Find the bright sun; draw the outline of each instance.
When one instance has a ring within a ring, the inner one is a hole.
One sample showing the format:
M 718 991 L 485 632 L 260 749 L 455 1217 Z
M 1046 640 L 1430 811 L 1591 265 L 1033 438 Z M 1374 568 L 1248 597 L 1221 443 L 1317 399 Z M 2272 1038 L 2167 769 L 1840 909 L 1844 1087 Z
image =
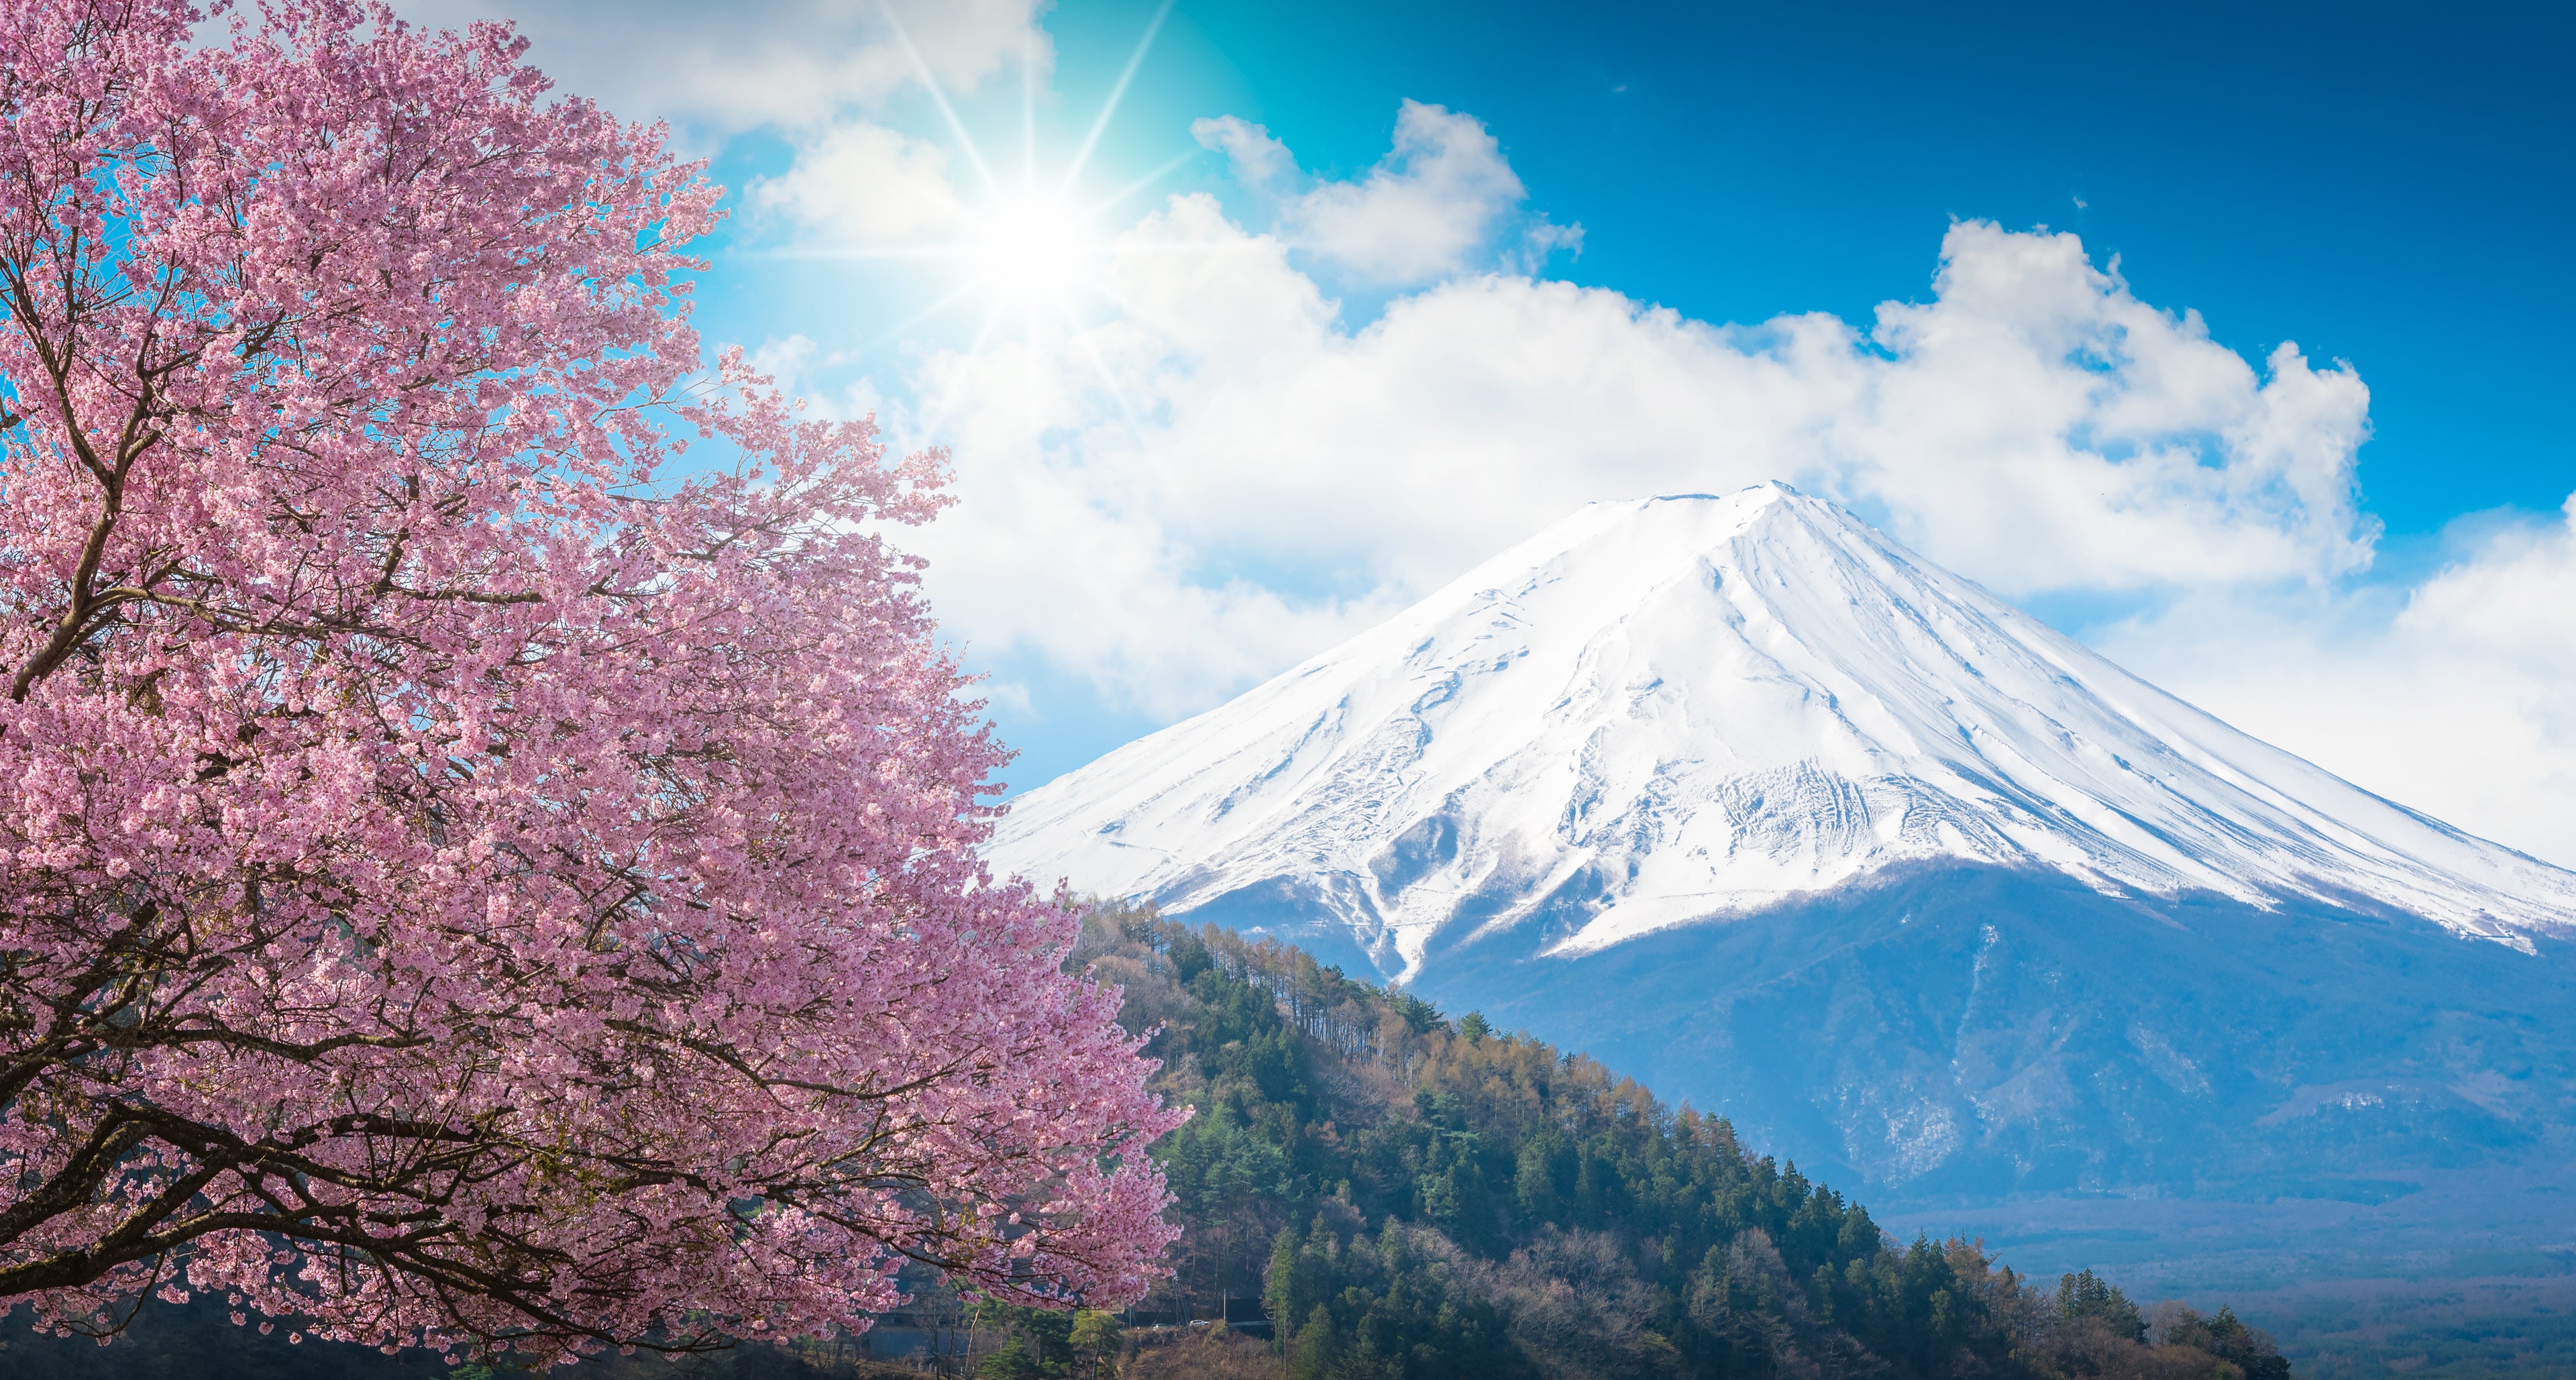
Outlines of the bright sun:
M 999 296 L 1021 300 L 1061 298 L 1076 286 L 1092 247 L 1086 242 L 1080 217 L 1065 206 L 1032 197 L 1006 200 L 978 220 L 972 253 L 984 286 Z
M 946 261 L 957 268 L 952 290 L 880 333 L 891 339 L 915 323 L 980 300 L 985 311 L 978 344 L 1006 319 L 1024 317 L 1032 331 L 1051 319 L 1076 328 L 1086 301 L 1113 295 L 1113 285 L 1102 280 L 1101 261 L 1118 252 L 1095 228 L 1105 212 L 1150 188 L 1197 154 L 1193 149 L 1107 198 L 1086 206 L 1073 203 L 1082 175 L 1174 2 L 1162 0 L 1081 143 L 1060 167 L 1041 171 L 1036 135 L 1036 62 L 1023 69 L 1022 166 L 1016 179 L 1000 172 L 971 135 L 899 23 L 893 30 L 912 57 L 918 75 L 956 139 L 956 147 L 987 193 L 981 209 L 969 212 L 963 225 L 926 243 L 881 246 L 845 251 L 851 257 Z

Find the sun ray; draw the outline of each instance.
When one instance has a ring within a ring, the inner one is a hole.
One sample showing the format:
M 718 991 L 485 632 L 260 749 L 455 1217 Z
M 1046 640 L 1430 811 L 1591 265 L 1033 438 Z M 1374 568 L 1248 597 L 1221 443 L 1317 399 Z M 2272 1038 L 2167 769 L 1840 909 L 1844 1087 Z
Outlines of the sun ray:
M 980 356 L 1005 308 L 1004 304 L 996 303 L 987 314 L 973 341 L 967 346 L 961 357 L 972 360 Z M 948 419 L 950 408 L 948 399 L 943 397 L 939 411 L 921 415 L 918 419 L 923 436 L 934 436 L 940 433 Z
M 1037 182 L 1036 113 L 1037 93 L 1036 78 L 1037 64 L 1035 57 L 1033 34 L 1024 32 L 1021 70 L 1022 84 L 1022 179 L 1024 196 L 1035 197 Z
M 1059 196 L 1068 194 L 1086 166 L 1172 9 L 1175 0 L 1162 0 L 1083 141 L 1066 168 Z
M 1181 334 L 1187 329 L 1186 324 L 1153 309 L 1147 301 L 1126 295 L 1101 282 L 1081 284 L 1082 289 L 1096 295 L 1116 310 L 1122 320 L 1129 321 L 1151 332 L 1169 337 Z M 1151 244 L 1143 246 L 1125 245 L 1122 250 L 1142 248 L 1150 252 L 1176 255 L 1198 253 L 1214 255 L 1253 252 L 1253 246 L 1213 246 L 1201 244 Z
M 880 13 L 911 61 L 917 75 L 964 152 L 983 179 L 989 191 L 998 196 L 1002 194 L 1001 185 L 918 49 L 886 0 L 878 0 Z
M 957 264 L 956 277 L 939 296 L 891 325 L 869 332 L 860 353 L 869 353 L 980 295 L 988 303 L 966 354 L 981 355 L 998 333 L 1025 334 L 1032 368 L 1057 328 L 1070 331 L 1122 418 L 1137 426 L 1135 404 L 1119 386 L 1101 344 L 1085 324 L 1127 309 L 1122 294 L 1101 278 L 1102 265 L 1133 252 L 1158 250 L 1119 238 L 1105 221 L 1203 154 L 1189 149 L 1101 199 L 1090 199 L 1081 176 L 1102 151 L 1109 126 L 1134 86 L 1173 9 L 1173 0 L 1158 3 L 1068 162 L 1058 164 L 1052 151 L 1062 147 L 1039 128 L 1040 78 L 1046 67 L 1035 32 L 1022 36 L 1019 167 L 1010 167 L 1006 133 L 984 127 L 996 146 L 987 154 L 887 0 L 877 0 L 881 13 L 982 189 L 982 197 L 964 187 L 963 219 L 934 228 L 929 240 L 895 244 L 808 244 L 767 251 L 782 258 Z M 1025 391 L 1032 409 L 1047 406 L 1034 388 Z M 942 425 L 952 419 L 944 406 L 933 420 Z M 1165 253 L 1213 247 L 1175 245 Z
M 877 338 L 890 338 L 943 312 L 974 294 L 980 285 L 974 282 L 969 282 L 877 333 Z
M 1124 390 L 1115 378 L 1099 348 L 1096 332 L 1084 329 L 1068 301 L 1058 300 L 1056 304 L 1070 336 L 1079 341 L 1104 389 L 1118 408 L 1131 433 L 1141 434 L 1141 424 Z
M 777 259 L 827 261 L 885 259 L 972 259 L 976 251 L 970 246 L 947 244 L 856 246 L 838 246 L 802 244 L 755 251 L 758 257 Z
M 1200 157 L 1202 150 L 1192 150 L 1175 156 L 1160 167 L 1086 208 L 1078 214 L 1077 220 L 1086 223 L 1149 188 Z

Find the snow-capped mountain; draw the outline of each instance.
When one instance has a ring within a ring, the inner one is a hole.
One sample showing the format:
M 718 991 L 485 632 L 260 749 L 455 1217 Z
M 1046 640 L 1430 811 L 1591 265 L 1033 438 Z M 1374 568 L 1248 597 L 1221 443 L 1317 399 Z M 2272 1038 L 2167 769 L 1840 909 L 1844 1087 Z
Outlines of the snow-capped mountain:
M 1136 742 L 1015 801 L 990 850 L 998 866 L 1034 878 L 1257 922 L 1266 917 L 1341 958 L 1335 927 L 1385 976 L 1419 979 L 1450 955 L 1509 934 L 1514 955 L 1575 957 L 1689 922 L 1742 916 L 1908 866 L 1965 865 L 2061 875 L 2105 896 L 2225 898 L 2266 911 L 2291 903 L 2404 914 L 2527 951 L 2534 937 L 2576 925 L 2576 876 L 2379 798 L 2175 699 L 1823 501 L 1771 484 L 1737 493 L 1593 504 L 1498 556 L 1406 612 L 1210 712 Z
M 2576 876 L 2402 808 L 2194 710 L 1825 503 L 1770 485 L 1739 493 L 1593 505 L 1496 558 L 1409 611 L 1207 714 L 1151 736 L 1017 800 L 990 850 L 999 867 L 1293 942 L 1349 972 L 1401 979 L 1431 1001 L 1595 1055 L 1671 1099 L 1729 1116 L 1749 1141 L 1940 1229 L 2008 1230 L 2012 1203 L 2039 1194 L 2151 1254 L 2249 1251 L 2266 1260 L 2417 1253 L 2452 1239 L 2562 1244 L 2576 1234 L 2576 1198 L 2559 1191 L 2576 1146 Z

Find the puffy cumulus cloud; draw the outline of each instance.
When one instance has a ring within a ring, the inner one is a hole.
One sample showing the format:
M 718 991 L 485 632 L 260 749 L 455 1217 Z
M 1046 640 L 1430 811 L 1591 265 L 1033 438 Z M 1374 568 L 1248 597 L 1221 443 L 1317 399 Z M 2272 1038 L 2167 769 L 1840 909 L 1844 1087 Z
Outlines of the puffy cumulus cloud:
M 2272 351 L 2261 371 L 2210 338 L 2196 311 L 2175 315 L 2137 300 L 2113 272 L 2094 270 L 2073 234 L 2019 234 L 1975 222 L 1955 226 L 1945 239 L 1931 303 L 1882 305 L 1868 341 L 1886 354 L 1869 365 L 1872 387 L 1833 419 L 1827 438 L 1840 492 L 1882 501 L 1904 539 L 2013 593 L 2225 584 L 2340 575 L 2368 564 L 2377 527 L 2357 512 L 2352 475 L 2356 451 L 2368 434 L 2368 391 L 2348 367 L 2314 368 L 2290 342 Z
M 2124 664 L 2254 733 L 2410 807 L 2564 865 L 2576 865 L 2576 611 L 2576 497 L 2550 520 L 2484 514 L 2454 524 L 2449 562 L 2413 588 L 2200 591 L 2154 614 L 2097 632 L 2094 640 Z
M 1325 180 L 1304 186 L 1293 154 L 1265 129 L 1231 116 L 1194 122 L 1192 132 L 1203 146 L 1226 154 L 1237 181 L 1275 204 L 1275 231 L 1296 247 L 1366 284 L 1415 285 L 1461 271 L 1487 246 L 1527 194 L 1486 126 L 1472 117 L 1408 99 L 1401 104 L 1391 151 L 1356 181 Z M 1580 247 L 1580 227 L 1552 227 L 1541 218 L 1523 235 L 1522 257 Z
M 955 232 L 969 217 L 948 175 L 948 156 L 944 147 L 865 120 L 824 127 L 799 141 L 794 163 L 784 174 L 754 182 L 747 194 L 753 205 L 781 216 L 801 230 L 840 244 L 874 245 L 914 242 Z
M 1709 325 L 1605 291 L 1502 272 L 1451 279 L 1391 301 L 1376 319 L 1354 327 L 1293 252 L 1294 235 L 1247 231 L 1205 196 L 1183 196 L 1132 229 L 1110 262 L 1116 318 L 1088 330 L 929 356 L 910 380 L 903 427 L 954 445 L 964 504 L 930 533 L 934 595 L 949 625 L 988 654 L 1010 650 L 1095 681 L 1111 698 L 1166 717 L 1208 705 L 1413 598 L 1587 500 L 1788 480 L 1862 508 L 1932 556 L 2012 595 L 2323 583 L 2368 561 L 2374 530 L 2353 505 L 2351 465 L 2367 430 L 2367 392 L 2348 368 L 2315 366 L 2287 345 L 2257 366 L 2210 340 L 2200 319 L 2143 304 L 2072 237 L 1961 223 L 1944 240 L 1929 302 L 1887 305 L 1867 327 L 1816 314 L 1743 327 Z M 1208 134 L 1257 167 L 1266 136 L 1238 124 Z
M 2508 522 L 2479 534 L 2471 551 L 2418 588 L 2398 622 L 2409 635 L 2440 639 L 2450 646 L 2491 654 L 2541 655 L 2552 678 L 2576 682 L 2576 496 L 2572 497 L 2552 522 Z
M 1117 310 L 1103 322 L 918 356 L 887 402 L 865 378 L 834 396 L 837 411 L 881 410 L 899 437 L 952 445 L 964 503 L 922 534 L 934 601 L 980 662 L 1090 681 L 1110 704 L 1166 720 L 1208 706 L 1389 613 L 1585 501 L 1786 479 L 1856 507 L 1932 557 L 2013 597 L 2125 591 L 2151 612 L 2087 636 L 2123 663 L 2248 729 L 2399 801 L 2560 863 L 2576 857 L 2576 515 L 2464 522 L 2440 571 L 2410 588 L 2360 581 L 2379 535 L 2352 488 L 2370 395 L 2349 367 L 2314 363 L 2288 343 L 2253 361 L 2214 342 L 2198 314 L 2143 302 L 2073 236 L 1955 224 L 1941 242 L 1928 298 L 1884 304 L 1864 323 L 1811 314 L 1727 327 L 1533 274 L 1560 230 L 1517 212 L 1523 191 L 1480 124 L 1432 106 L 1407 106 L 1390 156 L 1354 182 L 1315 184 L 1267 131 L 1237 120 L 1196 126 L 1273 213 L 1266 232 L 1233 222 L 1209 196 L 1176 197 L 1124 235 L 1098 288 Z M 936 150 L 869 125 L 811 131 L 799 169 L 757 195 L 798 222 L 856 239 L 939 233 L 958 217 Z M 801 386 L 836 377 L 831 354 L 796 336 L 761 357 Z M 1427 281 L 1354 323 L 1327 285 Z M 991 690 L 1026 713 L 1041 707 L 1006 681 Z
M 1016 651 L 1097 685 L 1111 702 L 1171 719 L 1275 672 L 1297 656 L 1401 607 L 1403 587 L 1318 592 L 1301 574 L 1312 566 L 1285 529 L 1257 548 L 1227 549 L 1179 486 L 1195 469 L 1166 424 L 1137 415 L 1164 407 L 1145 385 L 1192 362 L 1173 342 L 1220 322 L 1228 338 L 1295 333 L 1310 341 L 1331 329 L 1332 305 L 1286 265 L 1276 241 L 1239 235 L 1195 246 L 1173 235 L 1222 223 L 1211 200 L 1193 197 L 1137 228 L 1128 241 L 1154 243 L 1140 282 L 1193 300 L 1161 330 L 1127 321 L 1076 338 L 1037 336 L 929 356 L 885 416 L 892 434 L 907 445 L 933 440 L 953 450 L 960 504 L 926 530 L 903 538 L 932 559 L 932 597 L 946 629 L 987 660 Z M 1130 304 L 1131 318 L 1159 310 L 1141 299 Z
M 879 105 L 925 70 L 950 92 L 970 89 L 1010 64 L 1050 64 L 1053 47 L 1036 22 L 1046 0 L 887 0 L 882 4 L 856 4 L 841 0 L 742 0 L 717 8 L 680 0 L 628 0 L 609 8 L 591 0 L 398 0 L 397 11 L 416 22 L 448 27 L 485 19 L 511 19 L 531 42 L 531 58 L 565 89 L 590 97 L 629 119 L 659 118 L 719 135 L 763 125 L 806 127 L 828 121 L 846 107 Z

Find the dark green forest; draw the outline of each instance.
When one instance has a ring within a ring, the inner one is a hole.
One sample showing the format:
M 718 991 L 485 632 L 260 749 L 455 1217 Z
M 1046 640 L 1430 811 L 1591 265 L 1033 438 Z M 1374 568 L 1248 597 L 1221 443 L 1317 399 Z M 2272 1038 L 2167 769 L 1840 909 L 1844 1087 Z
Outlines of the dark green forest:
M 1199 1111 L 1159 1147 L 1187 1229 L 1165 1289 L 1139 1310 L 1215 1318 L 1228 1301 L 1256 1295 L 1277 1336 L 1227 1347 L 1240 1374 L 1312 1378 L 1820 1376 L 2239 1376 L 2267 1380 L 2290 1374 L 2269 1340 L 2224 1311 L 2208 1317 L 2171 1303 L 2149 1314 L 2089 1273 L 2043 1284 L 2020 1277 L 1967 1241 L 1892 1243 L 1859 1204 L 1739 1144 L 1727 1122 L 1665 1107 L 1643 1086 L 1541 1041 L 1492 1030 L 1474 1013 L 1452 1020 L 1410 995 L 1354 981 L 1288 947 L 1112 907 L 1092 914 L 1078 960 L 1127 988 L 1130 1028 L 1155 1029 L 1165 1091 Z M 1132 1364 L 1136 1375 L 1208 1373 Z
M 1071 961 L 1125 987 L 1128 1028 L 1153 1032 L 1162 1091 L 1198 1113 L 1158 1146 L 1185 1230 L 1163 1286 L 1129 1310 L 1064 1316 L 974 1306 L 925 1281 L 905 1324 L 941 1340 L 940 1370 L 1005 1380 L 1045 1377 L 1259 1377 L 1263 1380 L 1394 1380 L 1715 1377 L 2197 1377 L 2285 1380 L 2291 1372 L 2268 1338 L 2223 1310 L 2208 1316 L 2172 1302 L 2147 1311 L 2089 1272 L 2046 1282 L 2021 1277 L 1968 1241 L 1891 1241 L 1861 1205 L 1740 1144 L 1726 1121 L 1672 1108 L 1592 1060 L 1342 975 L 1292 948 L 1165 920 L 1144 909 L 1096 908 Z M 430 1361 L 313 1342 L 293 1347 L 190 1311 L 151 1304 L 131 1336 L 112 1346 L 1 1333 L 0 1375 L 305 1379 L 448 1373 Z M 901 1373 L 874 1344 L 845 1344 L 793 1353 L 760 1347 L 682 1361 L 676 1373 L 750 1377 Z M 608 1375 L 674 1374 L 661 1359 L 610 1360 Z

